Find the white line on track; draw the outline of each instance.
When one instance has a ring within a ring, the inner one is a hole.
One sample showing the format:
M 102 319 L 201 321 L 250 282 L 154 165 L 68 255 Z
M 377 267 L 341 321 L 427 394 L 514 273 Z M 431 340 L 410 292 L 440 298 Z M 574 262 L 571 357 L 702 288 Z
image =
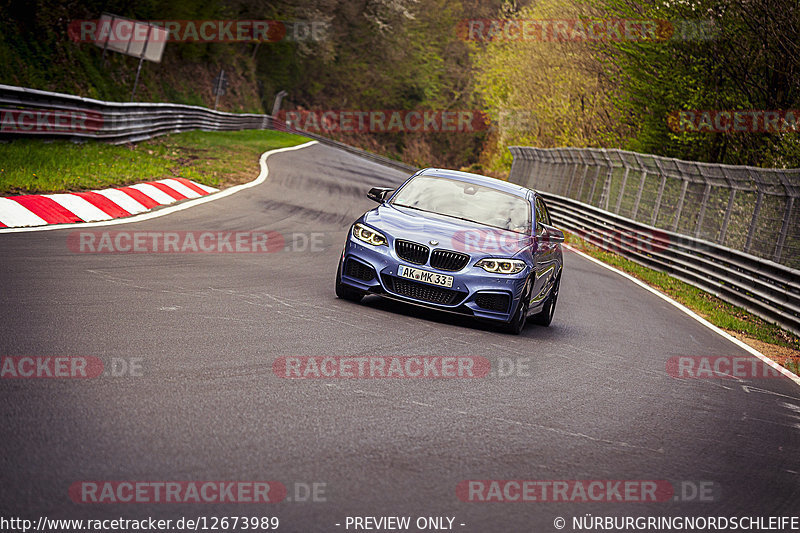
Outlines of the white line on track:
M 780 365 L 754 348 L 729 334 L 700 316 L 685 306 L 636 278 L 626 273 L 565 244 L 563 246 L 573 252 L 593 262 L 626 278 L 669 303 L 700 323 L 731 342 L 760 359 L 766 364 L 773 368 L 800 386 L 800 377 Z
M 6 228 L 0 228 L 0 233 L 15 233 L 72 229 L 80 229 L 90 227 L 99 227 L 126 224 L 156 218 L 232 195 L 241 190 L 259 185 L 265 181 L 268 175 L 267 158 L 271 155 L 300 149 L 314 145 L 318 141 L 310 141 L 303 144 L 290 147 L 275 149 L 263 153 L 260 158 L 260 174 L 256 179 L 245 184 L 239 185 L 198 198 L 184 201 L 177 205 L 172 206 L 130 217 L 100 222 L 86 223 L 60 224 L 32 227 Z

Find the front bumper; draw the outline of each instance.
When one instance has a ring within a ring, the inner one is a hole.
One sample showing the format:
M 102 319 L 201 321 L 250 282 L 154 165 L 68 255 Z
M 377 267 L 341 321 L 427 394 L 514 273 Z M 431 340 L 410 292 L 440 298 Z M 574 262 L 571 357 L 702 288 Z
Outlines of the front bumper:
M 480 258 L 472 257 L 465 268 L 457 272 L 438 270 L 428 264 L 420 265 L 407 262 L 399 258 L 394 250 L 394 240 L 389 236 L 388 246 L 371 246 L 356 239 L 350 232 L 342 254 L 342 282 L 362 291 L 421 306 L 494 321 L 508 322 L 517 306 L 530 271 L 530 267 L 515 275 L 491 274 L 473 264 Z M 454 277 L 451 289 L 397 277 L 398 268 L 400 264 L 415 268 L 447 275 Z

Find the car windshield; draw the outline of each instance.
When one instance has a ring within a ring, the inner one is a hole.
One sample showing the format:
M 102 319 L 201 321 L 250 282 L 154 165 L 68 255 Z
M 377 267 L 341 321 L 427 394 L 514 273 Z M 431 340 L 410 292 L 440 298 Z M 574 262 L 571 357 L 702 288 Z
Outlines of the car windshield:
M 461 181 L 438 177 L 418 176 L 407 183 L 395 196 L 391 201 L 392 205 L 434 213 L 529 235 L 531 226 L 531 211 L 530 204 L 526 199 L 488 187 Z

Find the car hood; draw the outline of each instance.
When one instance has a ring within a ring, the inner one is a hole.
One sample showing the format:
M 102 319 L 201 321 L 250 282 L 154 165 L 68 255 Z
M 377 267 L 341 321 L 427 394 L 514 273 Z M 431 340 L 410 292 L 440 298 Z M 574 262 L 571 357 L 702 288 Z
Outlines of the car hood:
M 389 204 L 384 204 L 366 213 L 362 218 L 365 223 L 387 234 L 389 238 L 408 240 L 425 244 L 435 249 L 439 248 L 459 251 L 475 255 L 502 256 L 512 256 L 532 245 L 532 238 L 526 235 L 477 223 L 402 207 L 396 207 Z M 438 241 L 434 246 L 430 241 Z

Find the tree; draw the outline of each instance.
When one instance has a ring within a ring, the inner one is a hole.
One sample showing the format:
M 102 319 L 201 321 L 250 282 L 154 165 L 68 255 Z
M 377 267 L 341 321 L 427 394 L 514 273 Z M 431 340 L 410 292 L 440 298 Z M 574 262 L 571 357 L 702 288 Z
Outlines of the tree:
M 616 100 L 617 106 L 637 133 L 628 146 L 635 150 L 686 159 L 760 166 L 800 166 L 800 148 L 796 133 L 744 132 L 715 133 L 711 132 L 672 131 L 667 118 L 679 110 L 795 110 L 800 102 L 800 10 L 795 0 L 682 0 L 671 2 L 631 2 L 627 0 L 600 0 L 611 16 L 652 18 L 669 20 L 676 31 L 667 40 L 643 43 L 627 42 L 608 42 L 597 52 L 605 59 L 606 73 L 619 79 L 624 97 Z

